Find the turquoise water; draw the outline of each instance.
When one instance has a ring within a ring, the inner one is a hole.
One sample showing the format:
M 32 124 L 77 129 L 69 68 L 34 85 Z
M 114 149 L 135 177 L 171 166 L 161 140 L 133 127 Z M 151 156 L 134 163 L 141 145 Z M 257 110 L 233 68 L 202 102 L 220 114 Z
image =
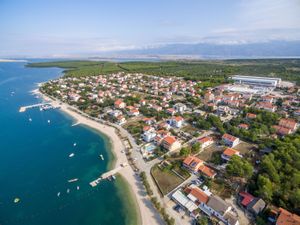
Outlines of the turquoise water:
M 96 188 L 89 187 L 89 182 L 107 170 L 109 161 L 113 158 L 109 150 L 110 145 L 108 140 L 103 136 L 82 126 L 71 126 L 74 121 L 66 115 L 57 110 L 39 111 L 39 109 L 30 109 L 24 113 L 18 112 L 20 106 L 36 103 L 40 101 L 28 92 L 36 87 L 36 83 L 55 78 L 61 75 L 61 70 L 54 68 L 48 69 L 28 68 L 24 67 L 25 63 L 0 63 L 0 225 L 61 225 L 112 225 L 133 224 L 135 220 L 131 208 L 127 204 L 127 193 L 124 193 L 121 182 L 114 182 L 104 181 Z M 68 183 L 68 179 L 79 178 L 78 182 Z M 14 201 L 17 196 L 21 201 L 15 205 Z M 104 156 L 105 160 L 99 160 L 100 153 Z M 68 155 L 72 153 L 76 154 L 71 159 Z M 61 193 L 58 198 L 57 192 Z M 32 118 L 31 123 L 28 118 Z M 74 142 L 78 144 L 74 147 Z M 77 186 L 81 187 L 78 191 Z M 68 194 L 67 189 L 71 190 Z

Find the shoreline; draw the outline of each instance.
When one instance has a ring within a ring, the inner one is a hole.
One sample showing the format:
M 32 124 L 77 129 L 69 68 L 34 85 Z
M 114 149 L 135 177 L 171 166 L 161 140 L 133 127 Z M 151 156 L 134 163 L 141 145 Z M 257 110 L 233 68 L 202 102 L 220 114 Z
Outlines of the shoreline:
M 110 150 L 114 158 L 112 162 L 108 164 L 108 169 L 112 169 L 118 167 L 123 163 L 128 161 L 125 153 L 120 152 L 126 148 L 123 143 L 116 133 L 114 127 L 105 124 L 101 124 L 82 115 L 70 109 L 72 106 L 55 99 L 49 98 L 38 89 L 33 91 L 35 94 L 39 94 L 45 101 L 49 101 L 52 105 L 56 106 L 60 106 L 60 110 L 73 118 L 75 123 L 81 124 L 89 128 L 94 130 L 104 136 L 109 140 Z M 130 166 L 126 166 L 121 170 L 117 173 L 127 182 L 129 190 L 132 194 L 132 199 L 136 205 L 137 217 L 138 225 L 153 225 L 157 224 L 160 225 L 164 224 L 162 221 L 158 212 L 153 210 L 153 208 L 149 206 L 147 201 L 144 201 L 148 198 L 143 187 L 143 184 L 139 181 L 139 177 L 133 171 Z

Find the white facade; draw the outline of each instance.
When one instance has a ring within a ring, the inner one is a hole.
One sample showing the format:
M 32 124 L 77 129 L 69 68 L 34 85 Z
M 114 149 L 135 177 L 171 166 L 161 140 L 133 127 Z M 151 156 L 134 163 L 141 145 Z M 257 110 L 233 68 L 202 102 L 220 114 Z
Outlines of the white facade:
M 279 78 L 261 77 L 253 76 L 244 76 L 236 75 L 231 78 L 237 83 L 244 84 L 259 86 L 275 87 L 274 88 L 280 85 L 281 81 L 281 79 Z

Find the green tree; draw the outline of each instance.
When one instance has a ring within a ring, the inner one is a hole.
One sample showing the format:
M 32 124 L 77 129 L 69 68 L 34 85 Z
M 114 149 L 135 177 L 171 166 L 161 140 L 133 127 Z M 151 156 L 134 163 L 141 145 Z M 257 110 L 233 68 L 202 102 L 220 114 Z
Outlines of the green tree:
M 208 225 L 208 218 L 205 216 L 200 216 L 202 217 L 198 217 L 197 221 L 197 225 Z
M 180 154 L 180 155 L 185 157 L 191 154 L 191 150 L 189 148 L 183 147 L 182 149 L 181 147 Z
M 201 148 L 201 144 L 198 142 L 196 142 L 196 143 L 192 145 L 191 150 L 192 153 L 195 154 L 199 153 L 199 152 Z
M 257 193 L 264 199 L 270 202 L 272 200 L 273 192 L 273 187 L 272 183 L 269 178 L 262 175 L 259 175 L 257 180 L 257 184 L 258 188 Z
M 228 163 L 228 164 L 226 167 L 226 171 L 227 175 L 232 176 L 236 176 L 240 177 L 249 178 L 252 176 L 253 172 L 253 167 L 247 160 L 236 155 L 232 156 Z

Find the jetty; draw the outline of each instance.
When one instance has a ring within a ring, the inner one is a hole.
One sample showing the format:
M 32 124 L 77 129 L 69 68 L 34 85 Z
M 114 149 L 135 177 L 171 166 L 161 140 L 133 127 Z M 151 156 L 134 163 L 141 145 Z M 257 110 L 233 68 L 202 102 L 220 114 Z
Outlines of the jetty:
M 122 163 L 121 165 L 111 170 L 106 172 L 107 173 L 104 173 L 98 178 L 91 182 L 90 183 L 91 186 L 93 187 L 97 186 L 100 182 L 100 181 L 108 178 L 113 176 L 117 173 L 122 169 L 128 165 L 127 163 Z
M 37 104 L 36 104 L 25 106 L 20 107 L 19 112 L 24 112 L 28 109 L 33 108 L 44 106 L 51 105 L 50 103 L 39 103 Z

